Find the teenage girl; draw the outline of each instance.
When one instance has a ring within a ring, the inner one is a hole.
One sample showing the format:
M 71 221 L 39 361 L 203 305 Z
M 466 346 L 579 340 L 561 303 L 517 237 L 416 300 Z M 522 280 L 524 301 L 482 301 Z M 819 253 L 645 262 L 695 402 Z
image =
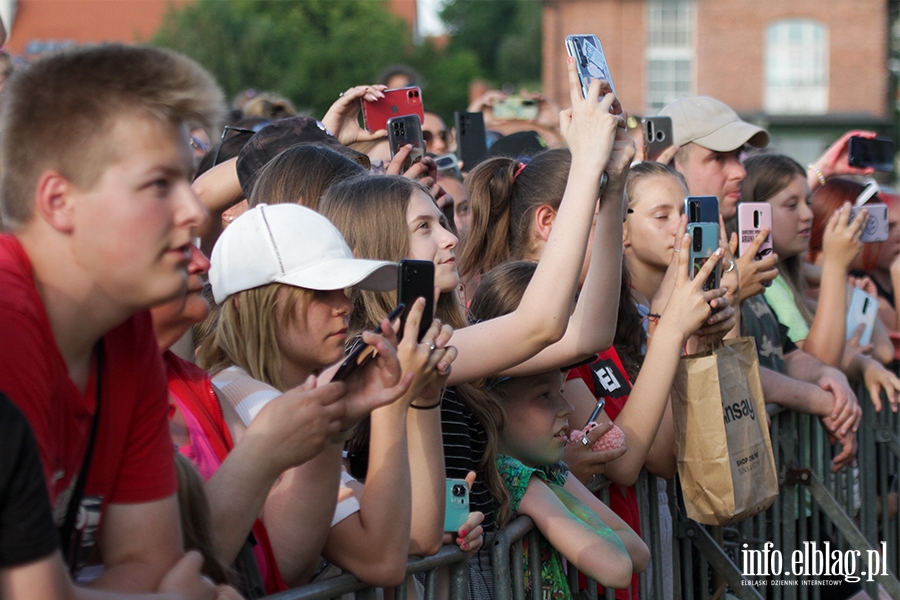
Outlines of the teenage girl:
M 216 299 L 223 304 L 214 344 L 203 359 L 222 395 L 237 444 L 265 414 L 264 401 L 300 384 L 315 388 L 315 376 L 342 359 L 352 305 L 343 289 L 357 285 L 389 290 L 396 280 L 396 269 L 389 263 L 355 260 L 338 232 L 324 217 L 303 206 L 285 204 L 255 207 L 234 221 L 220 238 L 213 253 L 210 279 Z M 383 322 L 384 337 L 366 333 L 362 339 L 378 348 L 378 357 L 354 377 L 336 385 L 348 388 L 344 429 L 360 420 L 372 405 L 381 406 L 372 412 L 371 478 L 358 499 L 358 510 L 344 510 L 338 523 L 333 521 L 341 471 L 342 436 L 333 439 L 323 452 L 300 467 L 280 475 L 265 500 L 262 513 L 282 578 L 290 585 L 305 582 L 315 569 L 319 553 L 373 585 L 395 585 L 402 581 L 410 548 L 434 551 L 439 546 L 443 507 L 443 484 L 438 495 L 427 470 L 412 477 L 409 455 L 440 456 L 440 442 L 407 433 L 407 411 L 425 388 L 441 378 L 435 367 L 439 361 L 449 369 L 455 350 L 446 346 L 451 331 L 434 323 L 420 345 L 414 333 L 404 336 L 398 347 L 399 363 L 389 341 L 394 337 L 389 323 Z M 412 499 L 427 494 L 430 502 L 417 501 L 435 508 L 416 513 L 425 526 L 412 528 Z M 415 306 L 408 322 L 417 324 L 423 307 Z M 408 449 L 408 444 L 424 444 Z
M 745 160 L 747 176 L 742 187 L 742 201 L 768 202 L 772 206 L 773 246 L 779 257 L 779 275 L 765 293 L 766 301 L 782 323 L 788 327 L 788 337 L 803 350 L 828 364 L 840 367 L 850 379 L 864 382 L 874 405 L 880 411 L 882 390 L 895 410 L 900 402 L 900 380 L 875 360 L 845 346 L 847 301 L 846 286 L 848 267 L 862 248 L 859 238 L 868 211 L 862 210 L 852 222 L 849 218 L 849 202 L 845 204 L 828 219 L 823 238 L 823 263 L 818 304 L 814 312 L 803 294 L 806 288 L 802 270 L 812 224 L 811 196 L 805 170 L 794 160 L 784 155 L 762 154 Z

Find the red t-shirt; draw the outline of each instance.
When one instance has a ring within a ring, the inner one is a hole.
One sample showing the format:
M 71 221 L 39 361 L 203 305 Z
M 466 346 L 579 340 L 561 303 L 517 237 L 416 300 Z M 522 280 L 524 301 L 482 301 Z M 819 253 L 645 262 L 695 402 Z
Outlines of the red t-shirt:
M 69 490 L 81 469 L 90 433 L 95 405 L 96 364 L 92 361 L 90 381 L 82 394 L 69 377 L 67 367 L 55 342 L 48 317 L 36 289 L 31 263 L 20 243 L 12 236 L 2 235 L 0 242 L 0 386 L 27 417 L 36 437 L 56 523 L 60 525 L 65 516 Z M 173 449 L 168 428 L 166 382 L 158 347 L 148 311 L 129 319 L 105 335 L 103 341 L 105 356 L 102 372 L 102 405 L 97 439 L 82 505 L 88 511 L 78 519 L 87 525 L 82 536 L 82 546 L 90 545 L 107 503 L 139 503 L 159 500 L 174 494 L 177 488 Z
M 583 380 L 596 398 L 604 398 L 606 402 L 604 410 L 612 421 L 616 420 L 630 394 L 632 384 L 615 349 L 612 347 L 598 355 L 598 359 L 590 365 L 581 366 L 571 370 L 568 375 L 568 379 L 579 378 Z M 639 508 L 634 487 L 611 484 L 609 488 L 610 498 L 609 507 L 639 535 L 641 535 Z M 638 574 L 632 576 L 632 600 L 639 599 Z M 616 590 L 616 600 L 628 600 L 628 590 Z

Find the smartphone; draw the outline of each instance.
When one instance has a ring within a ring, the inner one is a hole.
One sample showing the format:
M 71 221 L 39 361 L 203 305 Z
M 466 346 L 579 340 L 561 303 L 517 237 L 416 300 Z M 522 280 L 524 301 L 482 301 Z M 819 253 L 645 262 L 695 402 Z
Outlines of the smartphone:
M 748 248 L 763 228 L 769 228 L 769 233 L 766 239 L 760 247 L 754 260 L 760 260 L 773 253 L 772 230 L 772 208 L 768 202 L 747 202 L 738 205 L 739 251 L 739 256 L 744 256 Z
M 486 158 L 487 150 L 486 131 L 483 114 L 478 112 L 455 111 L 454 118 L 459 156 L 463 163 L 463 171 L 470 171 L 478 164 Z
M 860 345 L 866 345 L 870 343 L 875 321 L 877 317 L 879 306 L 877 298 L 876 298 L 859 288 L 854 288 L 852 293 L 846 321 L 846 339 L 850 339 L 854 334 L 859 325 L 863 324 L 864 328 L 859 341 Z
M 642 119 L 643 141 L 647 160 L 655 161 L 664 150 L 673 145 L 672 122 L 671 118 L 667 116 L 656 116 L 654 117 L 647 117 Z
M 438 173 L 448 174 L 462 181 L 462 176 L 459 167 L 459 159 L 454 153 L 450 153 L 434 157 L 434 159 Z
M 606 401 L 605 399 L 600 399 L 585 425 L 582 429 L 583 430 L 592 422 L 596 422 L 599 415 L 605 407 Z
M 688 224 L 687 232 L 690 236 L 689 273 L 692 280 L 708 259 L 719 248 L 719 227 L 718 223 L 701 222 Z M 720 284 L 721 269 L 718 264 L 701 288 L 705 291 L 718 288 Z
M 859 240 L 865 243 L 886 241 L 888 237 L 889 222 L 888 221 L 888 208 L 886 204 L 880 203 L 868 203 L 862 206 L 851 206 L 850 211 L 850 220 L 852 221 L 861 210 L 866 209 L 868 212 L 868 219 L 864 227 Z
M 398 281 L 398 293 L 399 303 L 406 306 L 401 315 L 400 336 L 402 337 L 407 317 L 415 301 L 420 297 L 425 298 L 426 303 L 417 338 L 420 342 L 432 324 L 434 309 L 434 275 L 435 267 L 434 262 L 404 259 L 399 262 Z
M 684 201 L 684 212 L 688 217 L 688 223 L 714 223 L 718 225 L 719 221 L 719 202 L 717 196 L 687 196 Z
M 582 89 L 583 97 L 587 97 L 591 81 L 595 79 L 606 79 L 615 95 L 615 90 L 608 65 L 599 39 L 596 35 L 568 35 L 565 40 L 568 55 L 575 59 L 575 63 Z
M 872 167 L 877 171 L 894 172 L 894 150 L 892 140 L 884 138 L 866 138 L 858 136 L 851 136 L 848 143 L 849 165 L 857 167 Z
M 401 168 L 404 173 L 411 165 L 422 160 L 425 150 L 425 144 L 421 127 L 421 121 L 418 115 L 412 114 L 388 119 L 387 124 L 389 144 L 392 159 L 403 145 L 412 144 L 413 148 Z
M 520 96 L 508 96 L 507 98 L 497 101 L 492 104 L 492 111 L 494 118 L 502 120 L 527 120 L 532 121 L 538 118 L 539 108 L 538 104 L 534 99 L 524 98 Z
M 354 372 L 369 362 L 376 354 L 375 348 L 367 344 L 360 338 L 353 346 L 346 357 L 333 376 L 331 381 L 343 381 Z M 401 303 L 387 315 L 388 321 L 392 321 L 398 317 L 405 308 L 405 304 Z M 380 323 L 372 332 L 379 335 L 383 332 Z
M 387 128 L 387 121 L 392 118 L 402 116 L 415 114 L 419 117 L 420 123 L 424 121 L 424 110 L 422 102 L 421 91 L 418 86 L 384 90 L 384 97 L 374 101 L 361 100 L 363 119 L 365 130 L 372 132 Z
M 446 479 L 446 496 L 444 532 L 457 532 L 467 520 L 470 512 L 469 503 L 469 490 L 468 483 L 462 479 Z

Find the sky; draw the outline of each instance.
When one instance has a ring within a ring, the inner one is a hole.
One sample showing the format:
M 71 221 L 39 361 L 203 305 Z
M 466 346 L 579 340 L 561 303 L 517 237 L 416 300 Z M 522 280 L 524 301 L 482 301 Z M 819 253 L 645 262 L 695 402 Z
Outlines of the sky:
M 445 30 L 438 14 L 446 0 L 417 0 L 418 30 L 419 35 L 423 37 L 436 36 L 443 34 Z

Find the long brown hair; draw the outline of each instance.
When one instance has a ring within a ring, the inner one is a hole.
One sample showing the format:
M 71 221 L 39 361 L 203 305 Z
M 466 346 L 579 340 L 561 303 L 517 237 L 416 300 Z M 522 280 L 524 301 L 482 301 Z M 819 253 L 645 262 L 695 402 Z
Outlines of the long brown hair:
M 216 533 L 212 523 L 211 510 L 201 477 L 191 462 L 177 451 L 175 457 L 175 467 L 178 483 L 178 501 L 183 541 L 183 545 L 186 550 L 197 550 L 203 557 L 202 573 L 218 584 L 230 583 L 231 573 L 215 549 Z
M 357 258 L 398 261 L 409 255 L 409 233 L 407 223 L 407 209 L 412 192 L 419 190 L 432 197 L 430 191 L 419 183 L 397 176 L 384 175 L 351 179 L 334 185 L 326 192 L 319 205 L 320 211 L 339 229 Z M 480 465 L 486 485 L 495 497 L 502 498 L 506 491 L 495 464 L 499 430 L 505 422 L 505 414 L 499 402 L 477 386 L 470 384 L 455 385 L 459 398 L 486 429 L 486 450 Z M 355 306 L 350 322 L 350 332 L 354 334 L 375 327 L 397 304 L 397 292 L 370 292 L 353 289 L 349 297 Z M 457 330 L 468 324 L 454 291 L 441 293 L 434 316 Z M 366 446 L 366 430 L 364 426 L 358 438 L 354 439 L 354 448 Z
M 249 206 L 253 207 L 259 204 L 299 203 L 317 211 L 319 201 L 324 192 L 334 183 L 353 177 L 366 175 L 367 171 L 360 165 L 337 152 L 321 145 L 304 143 L 290 147 L 273 159 L 259 172 L 249 199 Z
M 741 202 L 767 202 L 788 186 L 797 175 L 806 178 L 806 170 L 796 161 L 788 156 L 772 153 L 761 153 L 749 157 L 745 160 L 744 165 L 747 175 L 741 186 Z M 808 325 L 812 323 L 814 315 L 804 295 L 807 286 L 802 271 L 804 256 L 782 257 L 777 268 L 792 292 L 794 303 Z
M 484 161 L 470 172 L 465 182 L 471 210 L 471 227 L 459 263 L 460 275 L 464 281 L 487 272 L 502 261 L 526 258 L 531 252 L 533 216 L 539 207 L 545 205 L 558 209 L 565 191 L 572 156 L 567 149 L 555 149 L 538 153 L 526 164 L 510 158 L 500 157 Z

